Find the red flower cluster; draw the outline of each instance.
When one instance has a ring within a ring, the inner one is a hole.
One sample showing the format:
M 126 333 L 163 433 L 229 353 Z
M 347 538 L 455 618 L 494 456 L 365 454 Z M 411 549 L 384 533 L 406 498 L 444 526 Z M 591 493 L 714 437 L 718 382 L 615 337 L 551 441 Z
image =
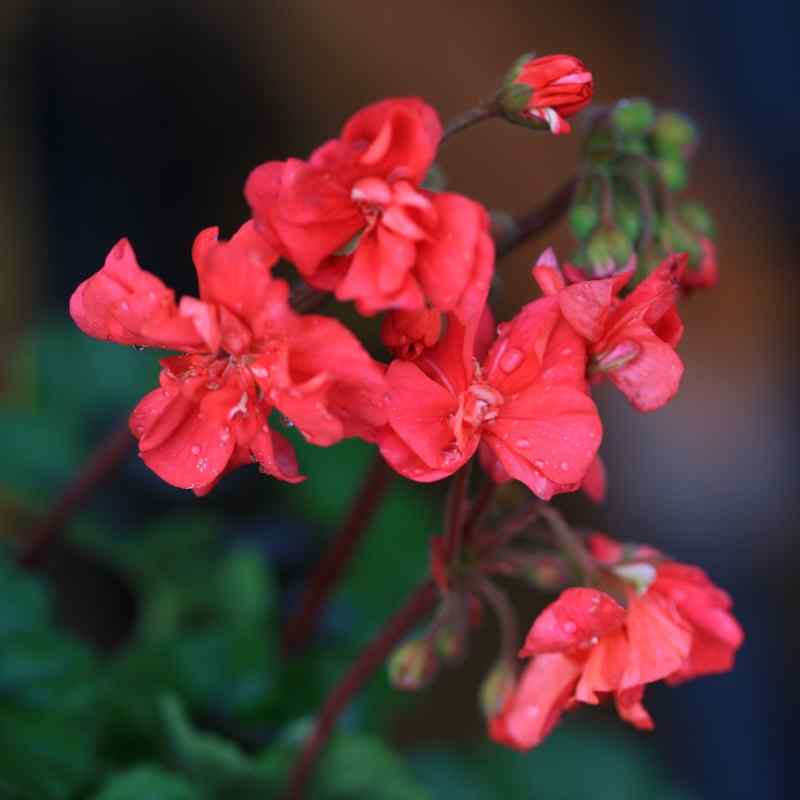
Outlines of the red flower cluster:
M 625 560 L 621 546 L 603 535 L 590 539 L 595 556 L 603 560 L 624 605 L 607 593 L 593 588 L 570 588 L 540 614 L 532 626 L 520 655 L 533 658 L 499 715 L 490 720 L 490 734 L 495 740 L 522 750 L 538 745 L 554 727 L 563 712 L 579 703 L 596 704 L 606 697 L 613 697 L 620 716 L 639 729 L 652 729 L 653 722 L 641 702 L 646 684 L 664 679 L 670 686 L 693 677 L 727 671 L 744 637 L 740 627 L 730 612 L 730 597 L 712 583 L 701 569 L 666 560 L 646 547 Z
M 288 285 L 270 274 L 278 255 L 254 229 L 249 222 L 228 242 L 218 241 L 216 228 L 200 232 L 192 250 L 200 287 L 200 299 L 185 297 L 176 305 L 174 295 L 157 277 L 141 269 L 127 240 L 122 240 L 111 250 L 102 269 L 79 286 L 71 298 L 70 313 L 86 334 L 123 344 L 181 350 L 186 354 L 162 359 L 161 387 L 145 396 L 132 413 L 130 424 L 144 462 L 168 483 L 203 494 L 210 490 L 224 472 L 256 460 L 265 473 L 292 483 L 301 480 L 292 446 L 268 425 L 268 419 L 274 407 L 316 444 L 330 445 L 349 435 L 372 438 L 385 421 L 383 371 L 345 327 L 333 319 L 313 315 L 299 316 L 288 305 Z

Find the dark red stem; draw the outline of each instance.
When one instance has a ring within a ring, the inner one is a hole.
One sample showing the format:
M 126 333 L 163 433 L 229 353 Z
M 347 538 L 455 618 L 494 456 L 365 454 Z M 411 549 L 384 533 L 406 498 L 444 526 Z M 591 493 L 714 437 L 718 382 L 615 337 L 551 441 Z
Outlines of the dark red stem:
M 496 250 L 497 258 L 503 257 L 530 238 L 541 233 L 549 227 L 559 221 L 568 210 L 571 204 L 577 187 L 578 178 L 571 178 L 558 189 L 545 201 L 544 205 L 525 215 L 515 218 L 515 223 L 507 234 L 496 241 Z
M 35 524 L 24 538 L 19 557 L 19 563 L 26 568 L 36 568 L 41 562 L 49 546 L 53 542 L 70 519 L 84 504 L 98 485 L 124 460 L 132 448 L 134 441 L 126 422 L 117 427 L 99 444 L 81 470 L 66 487 L 60 497 L 45 516 Z
M 369 527 L 390 483 L 393 473 L 378 453 L 360 489 L 354 499 L 346 519 L 328 550 L 323 556 L 310 580 L 298 610 L 289 621 L 285 629 L 284 644 L 287 653 L 296 652 L 304 648 L 314 633 L 327 599 L 349 564 L 359 543 Z
M 314 729 L 306 742 L 290 776 L 288 800 L 301 800 L 311 776 L 318 757 L 331 735 L 336 722 L 353 697 L 383 663 L 391 651 L 410 630 L 434 608 L 437 592 L 433 583 L 428 581 L 417 588 L 408 598 L 405 603 L 384 625 L 369 645 L 365 648 L 346 674 L 328 696 L 318 715 Z
M 453 476 L 449 492 L 445 516 L 444 545 L 444 558 L 449 562 L 457 558 L 460 552 L 463 538 L 462 536 L 468 501 L 467 496 L 467 490 L 471 468 L 471 459 Z

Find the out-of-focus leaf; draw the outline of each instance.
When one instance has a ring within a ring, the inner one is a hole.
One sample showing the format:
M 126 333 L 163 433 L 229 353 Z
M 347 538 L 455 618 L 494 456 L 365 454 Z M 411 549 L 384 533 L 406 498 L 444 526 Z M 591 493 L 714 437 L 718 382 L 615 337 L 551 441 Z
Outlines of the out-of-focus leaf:
M 613 724 L 583 724 L 579 721 L 571 721 L 557 730 L 543 745 L 527 753 L 520 753 L 490 744 L 468 749 L 429 748 L 417 751 L 411 758 L 412 768 L 418 779 L 431 790 L 434 797 L 457 797 L 461 800 L 494 800 L 499 797 L 517 798 L 538 797 L 556 800 L 690 800 L 691 796 L 669 782 L 664 767 L 634 734 L 623 731 Z
M 56 799 L 67 797 L 90 781 L 95 761 L 97 682 L 95 661 L 84 647 L 50 628 L 46 593 L 36 580 L 17 571 L 4 552 L 0 552 L 0 579 L 3 590 L 3 610 L 0 614 L 0 787 L 5 797 Z
M 246 757 L 233 743 L 216 735 L 200 731 L 193 727 L 177 697 L 173 695 L 164 695 L 159 702 L 159 709 L 173 759 L 178 769 L 197 785 L 216 799 L 251 800 L 272 796 L 275 786 L 272 777 L 255 762 Z
M 145 764 L 127 770 L 112 777 L 101 791 L 95 796 L 94 800 L 199 800 L 207 796 L 202 791 L 183 778 L 156 765 Z
M 376 737 L 358 734 L 339 734 L 333 738 L 319 760 L 313 776 L 308 794 L 310 800 L 430 800 L 440 795 L 431 795 L 416 779 L 403 760 Z M 259 760 L 262 767 L 272 778 L 276 786 L 286 786 L 293 765 L 299 752 L 299 741 L 284 741 L 271 748 Z

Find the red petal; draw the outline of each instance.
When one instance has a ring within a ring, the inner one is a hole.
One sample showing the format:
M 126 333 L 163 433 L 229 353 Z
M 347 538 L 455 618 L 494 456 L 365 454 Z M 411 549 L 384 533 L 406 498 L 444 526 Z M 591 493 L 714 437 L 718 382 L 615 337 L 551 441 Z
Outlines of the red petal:
M 360 161 L 371 175 L 406 177 L 418 182 L 422 180 L 434 158 L 443 130 L 435 110 L 418 98 L 392 98 L 371 105 L 361 110 L 348 121 L 342 132 L 342 142 L 361 148 Z
M 538 655 L 526 669 L 515 692 L 500 717 L 500 724 L 489 731 L 496 740 L 520 749 L 530 749 L 540 744 L 551 731 L 568 705 L 576 681 L 580 673 L 580 667 L 574 660 L 558 653 Z
M 598 340 L 604 335 L 610 310 L 614 299 L 614 279 L 589 280 L 577 283 L 565 288 L 558 294 L 559 304 L 563 315 L 574 329 L 586 339 L 593 342 Z
M 553 248 L 547 248 L 539 257 L 532 270 L 533 277 L 543 294 L 547 296 L 553 295 L 557 295 L 560 290 L 564 288 L 566 284 L 559 268 L 558 262 Z
M 603 462 L 598 454 L 591 463 L 585 475 L 581 485 L 582 491 L 594 502 L 599 504 L 604 501 L 606 493 L 607 477 L 605 467 Z
M 405 477 L 418 482 L 432 482 L 440 480 L 454 473 L 461 465 L 446 469 L 432 468 L 421 459 L 390 427 L 386 426 L 380 433 L 377 440 L 382 456 L 394 470 Z
M 545 608 L 536 619 L 528 634 L 520 655 L 527 656 L 549 652 L 567 651 L 596 643 L 597 639 L 621 627 L 625 619 L 625 609 L 609 595 L 596 589 L 572 588 L 562 592 L 558 599 Z
M 299 474 L 298 466 L 293 446 L 278 432 L 262 428 L 250 443 L 250 450 L 265 473 L 284 481 L 291 483 L 298 483 L 305 480 L 305 476 Z
M 581 702 L 592 704 L 599 703 L 598 693 L 604 694 L 618 689 L 628 661 L 628 645 L 624 630 L 620 629 L 604 635 L 595 647 L 590 649 L 584 665 L 581 678 L 576 688 L 575 697 Z
M 617 710 L 621 718 L 640 730 L 651 730 L 655 727 L 653 721 L 641 702 L 644 691 L 644 685 L 616 692 L 615 699 Z
M 671 400 L 678 391 L 684 368 L 680 358 L 671 346 L 664 342 L 644 324 L 628 325 L 624 330 L 625 336 L 635 343 L 640 349 L 638 355 L 618 368 L 606 373 L 612 381 L 626 396 L 635 408 L 644 412 L 657 410 Z

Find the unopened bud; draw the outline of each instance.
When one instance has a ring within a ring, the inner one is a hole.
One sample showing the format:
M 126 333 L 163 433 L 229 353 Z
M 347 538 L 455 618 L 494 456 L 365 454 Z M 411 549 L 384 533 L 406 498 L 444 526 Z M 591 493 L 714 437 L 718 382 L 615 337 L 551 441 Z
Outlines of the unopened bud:
M 403 691 L 416 691 L 426 688 L 434 679 L 438 671 L 439 665 L 432 643 L 426 638 L 406 642 L 395 649 L 389 658 L 388 667 L 389 680 L 392 686 Z
M 574 235 L 579 239 L 584 239 L 588 237 L 597 226 L 599 222 L 599 213 L 597 208 L 594 204 L 586 202 L 574 203 L 570 211 L 569 220 Z
M 659 235 L 662 246 L 669 253 L 688 253 L 690 262 L 693 266 L 699 263 L 701 256 L 700 238 L 694 233 L 676 217 L 671 215 L 664 220 L 659 230 Z
M 667 188 L 671 191 L 679 191 L 685 188 L 688 183 L 688 170 L 685 161 L 679 158 L 664 158 L 657 162 L 659 172 Z
M 656 153 L 661 157 L 681 159 L 689 158 L 698 140 L 697 130 L 691 121 L 684 115 L 671 111 L 666 111 L 658 114 L 653 131 L 653 143 Z
M 381 330 L 381 337 L 384 344 L 396 357 L 406 359 L 415 359 L 426 349 L 434 346 L 439 339 L 442 325 L 440 312 L 435 309 L 425 309 L 416 311 L 394 310 L 390 311 L 385 315 Z
M 486 677 L 481 685 L 479 697 L 480 706 L 487 719 L 492 719 L 500 714 L 503 710 L 514 691 L 516 683 L 516 671 L 511 663 L 504 659 L 498 661 Z
M 522 576 L 536 589 L 547 592 L 554 592 L 565 588 L 573 577 L 567 564 L 562 557 L 552 554 L 540 554 L 532 558 L 526 563 L 524 572 Z
M 627 265 L 633 253 L 631 241 L 620 227 L 613 225 L 604 225 L 594 233 L 587 243 L 586 254 L 588 263 L 596 277 L 603 277 L 610 274 Z
M 462 619 L 442 627 L 436 635 L 435 641 L 438 654 L 445 663 L 452 665 L 461 663 L 466 657 L 468 650 L 468 619 L 466 615 Z
M 697 203 L 688 202 L 681 205 L 679 211 L 679 215 L 682 221 L 694 232 L 704 237 L 713 238 L 714 234 L 714 225 L 711 215 L 705 207 Z
M 633 242 L 637 240 L 641 232 L 642 226 L 642 214 L 640 202 L 634 197 L 623 195 L 618 195 L 615 200 L 614 215 L 615 219 L 624 232 L 629 241 Z
M 614 108 L 611 116 L 613 125 L 625 136 L 639 136 L 647 132 L 652 126 L 655 120 L 655 113 L 652 105 L 648 100 L 640 98 L 619 101 Z
M 593 89 L 592 75 L 581 61 L 570 55 L 553 55 L 536 58 L 531 54 L 527 54 L 515 62 L 507 74 L 498 101 L 504 115 L 513 122 L 539 128 L 546 127 L 554 134 L 570 133 L 571 127 L 565 120 L 585 107 L 591 100 Z

